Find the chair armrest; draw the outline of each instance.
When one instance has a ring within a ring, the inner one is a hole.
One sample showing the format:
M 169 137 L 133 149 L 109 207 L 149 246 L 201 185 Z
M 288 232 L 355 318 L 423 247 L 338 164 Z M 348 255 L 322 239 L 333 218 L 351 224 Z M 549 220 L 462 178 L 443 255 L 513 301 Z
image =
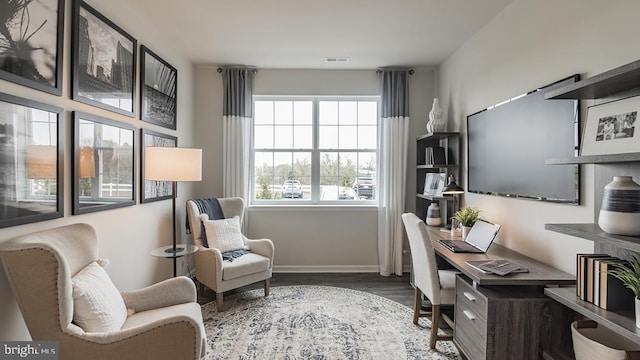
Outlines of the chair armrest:
M 273 242 L 269 239 L 247 239 L 245 236 L 245 245 L 248 246 L 251 251 L 255 253 L 269 258 L 272 264 L 273 263 L 274 247 Z
M 185 276 L 179 276 L 179 277 L 168 279 L 144 288 L 136 290 L 122 292 L 121 294 L 128 309 L 132 309 L 137 312 L 191 302 L 197 302 L 196 288 L 192 280 Z
M 196 276 L 198 281 L 206 285 L 215 291 L 215 289 L 222 280 L 222 273 L 223 261 L 221 252 L 218 249 L 199 246 L 198 251 L 194 255 L 196 266 Z

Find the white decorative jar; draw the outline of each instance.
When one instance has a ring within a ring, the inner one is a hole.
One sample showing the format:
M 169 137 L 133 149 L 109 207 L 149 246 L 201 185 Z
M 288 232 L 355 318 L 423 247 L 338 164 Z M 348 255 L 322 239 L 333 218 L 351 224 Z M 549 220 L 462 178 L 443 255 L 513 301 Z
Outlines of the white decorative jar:
M 626 351 L 636 351 L 640 350 L 639 345 L 617 334 L 610 330 L 591 321 L 576 321 L 571 324 L 572 337 L 575 357 L 576 360 L 627 360 Z
M 446 122 L 443 118 L 443 112 L 440 106 L 438 98 L 434 98 L 432 108 L 429 113 L 429 120 L 426 127 L 427 133 L 442 132 L 446 131 Z
M 435 203 L 431 203 L 427 210 L 426 219 L 426 224 L 430 226 L 439 226 L 443 223 L 442 222 L 439 205 L 438 204 L 434 202 Z
M 605 186 L 603 196 L 601 208 L 599 213 L 598 224 L 603 231 L 612 234 L 630 236 L 636 236 L 640 235 L 640 185 L 634 182 L 631 176 L 615 176 L 612 182 Z
M 461 236 L 463 240 L 466 239 L 466 238 L 468 234 L 471 230 L 472 226 L 467 226 L 461 225 Z

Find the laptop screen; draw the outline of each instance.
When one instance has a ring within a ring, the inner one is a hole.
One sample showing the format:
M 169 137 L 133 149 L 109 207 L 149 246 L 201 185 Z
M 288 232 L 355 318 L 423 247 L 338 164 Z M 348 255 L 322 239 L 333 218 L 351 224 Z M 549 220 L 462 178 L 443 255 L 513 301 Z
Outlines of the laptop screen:
M 480 218 L 473 226 L 466 238 L 465 241 L 486 252 L 493 241 L 499 230 L 501 226 L 481 219 Z

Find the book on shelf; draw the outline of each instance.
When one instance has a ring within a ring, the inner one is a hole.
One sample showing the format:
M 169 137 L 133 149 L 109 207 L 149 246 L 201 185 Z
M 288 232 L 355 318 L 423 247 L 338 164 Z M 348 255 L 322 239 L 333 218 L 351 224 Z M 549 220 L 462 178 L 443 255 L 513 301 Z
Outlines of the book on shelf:
M 600 305 L 601 277 L 601 263 L 605 261 L 620 261 L 620 259 L 615 257 L 604 257 L 600 258 L 595 258 L 593 261 L 592 275 L 593 277 L 592 281 L 593 283 L 593 293 L 592 297 L 590 301 L 595 305 Z
M 445 148 L 441 147 L 426 147 L 425 152 L 425 165 L 446 165 L 447 163 L 446 161 Z
M 587 289 L 593 286 L 588 284 L 587 267 L 587 260 L 591 258 L 598 258 L 611 257 L 607 254 L 586 254 L 577 254 L 576 261 L 576 278 L 576 295 L 582 300 L 587 301 Z M 593 279 L 593 277 L 590 278 Z
M 627 261 L 619 259 L 615 260 L 604 260 L 600 262 L 600 272 L 599 297 L 598 306 L 608 311 L 623 310 L 632 310 L 634 307 L 635 301 L 634 303 L 635 296 L 632 291 L 628 288 L 618 279 L 609 273 L 618 265 L 628 265 Z
M 605 256 L 598 256 L 590 257 L 586 258 L 586 285 L 587 283 L 585 298 L 586 296 L 586 301 L 593 303 L 595 298 L 599 293 L 596 291 L 595 286 L 597 276 L 597 272 L 595 264 L 601 260 L 608 259 L 618 259 L 607 255 Z

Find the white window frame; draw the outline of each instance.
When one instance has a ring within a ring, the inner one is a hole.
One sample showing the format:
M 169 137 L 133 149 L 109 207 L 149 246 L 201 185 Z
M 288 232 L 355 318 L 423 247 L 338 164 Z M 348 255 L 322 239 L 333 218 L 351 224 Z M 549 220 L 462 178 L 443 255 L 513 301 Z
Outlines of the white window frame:
M 381 96 L 337 96 L 283 95 L 254 95 L 252 100 L 254 105 L 256 101 L 312 101 L 312 149 L 268 149 L 274 152 L 311 152 L 311 199 L 307 200 L 299 199 L 274 199 L 264 200 L 255 198 L 255 138 L 255 112 L 251 120 L 251 129 L 249 149 L 250 154 L 249 177 L 251 185 L 249 191 L 250 200 L 249 206 L 334 206 L 347 207 L 351 206 L 378 207 L 379 201 L 379 195 L 372 200 L 351 200 L 347 201 L 341 200 L 320 200 L 320 152 L 327 152 L 328 149 L 319 149 L 319 101 L 375 101 L 377 105 L 376 134 L 376 149 L 371 150 L 363 149 L 332 149 L 328 152 L 375 152 L 376 158 L 376 176 L 374 177 L 377 189 L 379 174 L 378 168 L 380 159 L 379 139 L 381 128 L 380 116 L 381 108 Z

